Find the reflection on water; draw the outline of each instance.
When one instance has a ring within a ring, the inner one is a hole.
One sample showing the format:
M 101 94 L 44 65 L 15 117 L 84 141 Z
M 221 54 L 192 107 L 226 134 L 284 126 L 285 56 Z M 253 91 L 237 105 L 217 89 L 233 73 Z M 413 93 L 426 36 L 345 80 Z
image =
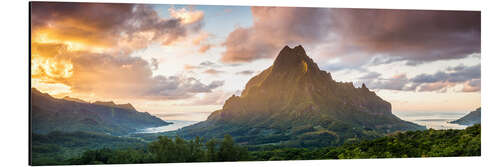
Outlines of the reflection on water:
M 465 129 L 467 126 L 455 124 L 447 123 L 460 118 L 467 114 L 466 112 L 393 112 L 395 115 L 404 120 L 419 124 L 428 127 L 426 128 L 441 129 Z M 137 131 L 136 133 L 157 133 L 177 130 L 183 127 L 191 125 L 196 123 L 200 121 L 170 120 L 165 120 L 165 121 L 174 123 L 169 125 L 151 128 L 142 129 Z
M 174 124 L 171 124 L 164 126 L 149 128 L 139 130 L 135 133 L 157 133 L 171 131 L 177 130 L 183 127 L 191 125 L 197 123 L 197 121 L 192 121 L 174 120 L 164 120 L 167 122 L 171 122 Z
M 419 124 L 420 125 L 426 126 L 427 128 L 438 129 L 465 129 L 467 126 L 456 124 L 447 123 L 449 122 L 460 118 L 467 114 L 466 112 L 394 112 L 395 115 L 404 120 Z

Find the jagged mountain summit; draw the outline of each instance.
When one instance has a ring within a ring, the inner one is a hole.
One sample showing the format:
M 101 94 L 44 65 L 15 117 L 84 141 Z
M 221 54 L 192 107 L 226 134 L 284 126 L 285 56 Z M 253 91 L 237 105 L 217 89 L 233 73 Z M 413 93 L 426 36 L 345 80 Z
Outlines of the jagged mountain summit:
M 139 112 L 130 104 L 116 104 L 112 102 L 101 102 L 89 103 L 79 99 L 67 97 L 60 99 L 54 98 L 48 94 L 41 92 L 34 88 L 31 88 L 31 127 L 33 133 L 44 134 L 54 131 L 70 132 L 81 131 L 94 132 L 115 135 L 123 135 L 134 132 L 139 129 L 166 125 L 171 124 L 160 119 L 146 112 Z
M 209 137 L 220 137 L 225 134 L 231 134 L 239 143 L 256 144 L 274 144 L 279 143 L 294 146 L 302 146 L 307 147 L 311 146 L 334 145 L 361 138 L 373 138 L 388 133 L 400 130 L 426 129 L 424 127 L 402 120 L 392 114 L 390 103 L 382 99 L 364 85 L 360 88 L 355 88 L 352 83 L 338 82 L 332 79 L 330 73 L 320 70 L 318 66 L 306 53 L 301 45 L 293 48 L 286 46 L 280 51 L 272 66 L 271 66 L 249 80 L 240 96 L 233 96 L 227 99 L 222 109 L 214 112 L 203 122 L 181 129 L 178 134 L 188 137 L 200 136 Z

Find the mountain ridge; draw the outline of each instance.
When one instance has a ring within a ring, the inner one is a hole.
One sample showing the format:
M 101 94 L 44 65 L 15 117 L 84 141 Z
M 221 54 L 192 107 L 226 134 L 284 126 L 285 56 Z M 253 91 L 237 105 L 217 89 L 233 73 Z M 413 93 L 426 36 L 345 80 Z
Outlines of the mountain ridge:
M 120 108 L 130 110 L 137 111 L 133 105 L 129 103 L 123 104 L 116 104 L 112 101 L 96 101 L 91 104 L 93 104 L 106 106 L 111 107 Z
M 62 98 L 64 100 L 77 102 L 82 103 L 90 103 L 81 99 L 68 96 L 66 96 Z
M 334 145 L 339 144 L 350 138 L 361 136 L 374 137 L 400 130 L 407 130 L 424 129 L 424 127 L 402 120 L 392 114 L 390 103 L 380 98 L 363 84 L 361 88 L 355 88 L 352 82 L 345 83 L 333 80 L 330 73 L 320 70 L 318 66 L 306 53 L 303 47 L 300 45 L 293 48 L 286 46 L 281 50 L 272 65 L 248 81 L 240 96 L 232 96 L 226 100 L 221 110 L 214 111 L 207 120 L 180 130 L 179 134 L 189 137 L 197 136 L 214 137 L 220 137 L 226 133 L 235 136 L 241 142 L 250 142 L 244 137 L 277 136 L 272 141 L 281 143 L 290 141 L 297 142 L 292 144 L 301 145 L 301 138 L 314 138 L 314 136 L 326 136 L 328 142 L 335 141 Z
M 117 104 L 112 101 L 102 101 L 88 102 L 81 99 L 68 96 L 66 96 L 62 98 L 64 100 L 76 102 L 83 103 L 89 103 L 97 105 L 101 105 L 111 107 L 126 109 L 131 110 L 137 111 L 133 105 L 129 103 L 121 104 Z
M 134 132 L 139 129 L 166 125 L 171 124 L 160 119 L 146 112 L 139 112 L 127 105 L 116 105 L 109 106 L 92 103 L 69 100 L 55 98 L 46 93 L 41 92 L 35 88 L 31 88 L 31 103 L 32 133 L 45 134 L 55 131 L 69 132 L 82 131 L 102 133 L 116 135 L 123 135 Z

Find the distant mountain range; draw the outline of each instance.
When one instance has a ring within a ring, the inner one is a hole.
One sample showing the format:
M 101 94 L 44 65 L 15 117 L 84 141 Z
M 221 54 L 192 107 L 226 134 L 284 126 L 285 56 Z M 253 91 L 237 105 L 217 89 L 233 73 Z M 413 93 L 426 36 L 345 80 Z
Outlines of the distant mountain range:
M 226 100 L 222 109 L 214 112 L 205 121 L 180 129 L 177 134 L 188 138 L 197 136 L 221 138 L 224 134 L 231 134 L 237 142 L 253 145 L 269 145 L 284 144 L 290 146 L 308 147 L 330 145 L 338 145 L 348 141 L 378 137 L 391 132 L 410 130 L 425 129 L 425 127 L 399 119 L 391 111 L 391 104 L 377 96 L 374 92 L 369 90 L 364 84 L 359 88 L 355 88 L 353 83 L 338 82 L 332 79 L 330 73 L 320 70 L 316 63 L 307 55 L 303 47 L 299 45 L 293 49 L 287 46 L 283 48 L 271 66 L 249 80 L 240 96 L 233 96 Z
M 98 101 L 94 103 L 90 103 L 79 99 L 68 97 L 61 99 L 52 98 L 49 94 L 43 93 L 32 87 L 31 92 L 31 119 L 33 133 L 46 134 L 53 131 L 71 132 L 80 131 L 96 132 L 114 135 L 124 135 L 135 131 L 139 129 L 161 126 L 171 124 L 160 119 L 146 112 L 139 112 L 130 104 L 116 104 L 113 102 L 102 102 Z
M 480 124 L 481 122 L 481 107 L 480 107 L 476 109 L 476 110 L 469 113 L 463 117 L 456 120 L 449 122 L 452 123 L 457 124 L 471 126 L 469 125 Z

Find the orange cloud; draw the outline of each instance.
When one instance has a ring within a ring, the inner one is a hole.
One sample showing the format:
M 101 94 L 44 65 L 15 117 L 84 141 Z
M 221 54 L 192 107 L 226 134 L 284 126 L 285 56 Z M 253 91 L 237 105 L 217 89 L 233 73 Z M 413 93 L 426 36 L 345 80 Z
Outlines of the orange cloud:
M 221 81 L 214 81 L 208 84 L 205 84 L 195 78 L 182 76 L 170 76 L 166 77 L 161 75 L 153 76 L 152 71 L 153 64 L 139 57 L 121 56 L 117 56 L 81 51 L 76 52 L 67 50 L 67 47 L 61 47 L 61 45 L 45 44 L 39 44 L 35 43 L 33 49 L 37 51 L 37 57 L 32 59 L 32 72 L 31 79 L 37 81 L 32 86 L 37 88 L 42 87 L 50 91 L 61 93 L 57 88 L 70 89 L 71 93 L 77 95 L 91 95 L 103 98 L 131 98 L 154 99 L 181 99 L 191 97 L 197 93 L 204 93 L 209 92 L 225 84 Z M 39 48 L 43 48 L 43 50 L 36 50 Z M 43 57 L 48 55 L 52 57 Z M 68 93 L 66 90 L 62 93 Z
M 185 9 L 171 10 L 172 18 L 165 19 L 160 17 L 152 7 L 148 5 L 124 4 L 79 3 L 37 2 L 31 5 L 32 27 L 33 41 L 40 43 L 62 43 L 68 45 L 70 50 L 82 50 L 100 53 L 109 52 L 113 52 L 117 54 L 128 54 L 136 50 L 145 48 L 152 43 L 162 43 L 166 45 L 182 39 L 190 33 L 198 32 L 204 15 L 202 11 L 187 10 Z
M 208 44 L 204 45 L 202 45 L 199 49 L 198 51 L 201 53 L 204 53 L 210 49 L 211 49 L 212 45 Z
M 203 32 L 201 33 L 199 33 L 199 35 L 195 37 L 192 41 L 193 44 L 195 45 L 199 45 L 203 43 L 205 41 L 211 37 L 215 36 L 214 35 L 209 33 Z
M 195 11 L 190 9 L 182 8 L 179 9 L 171 8 L 169 10 L 170 15 L 175 18 L 181 19 L 181 23 L 184 24 L 191 24 L 197 22 L 198 22 L 203 19 L 204 15 L 205 14 L 201 11 Z
M 198 93 L 206 93 L 223 85 L 223 81 L 216 81 L 206 84 L 195 78 L 182 76 L 165 76 L 161 75 L 153 76 L 152 70 L 158 67 L 157 61 L 150 62 L 138 57 L 131 57 L 130 53 L 137 50 L 143 49 L 154 43 L 169 43 L 184 39 L 185 36 L 199 31 L 203 17 L 203 12 L 183 9 L 171 10 L 177 14 L 170 18 L 160 18 L 154 9 L 147 5 L 124 4 L 80 3 L 34 2 L 31 6 L 32 25 L 31 30 L 32 35 L 31 44 L 31 74 L 32 86 L 54 95 L 70 94 L 74 97 L 101 98 L 125 98 L 130 97 L 148 99 L 173 99 L 188 98 Z
M 462 91 L 465 92 L 477 92 L 481 90 L 481 80 L 479 79 L 472 79 L 474 80 L 470 80 L 465 83 L 464 84 Z
M 447 91 L 447 88 L 450 88 L 456 85 L 456 83 L 444 82 L 435 82 L 433 83 L 426 83 L 421 85 L 418 90 L 419 92 L 432 91 L 437 91 L 441 93 L 443 93 Z

